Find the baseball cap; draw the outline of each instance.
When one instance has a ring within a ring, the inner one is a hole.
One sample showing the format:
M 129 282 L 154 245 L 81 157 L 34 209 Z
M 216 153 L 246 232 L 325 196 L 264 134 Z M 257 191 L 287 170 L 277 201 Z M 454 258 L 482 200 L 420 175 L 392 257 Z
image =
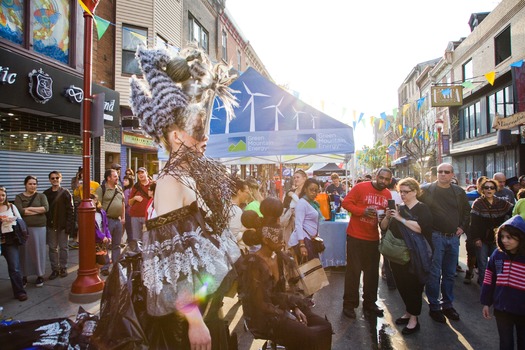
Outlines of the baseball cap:
M 121 165 L 117 163 L 113 163 L 111 166 L 111 169 L 115 169 L 116 170 L 121 169 Z
M 146 168 L 142 167 L 140 167 L 137 169 L 137 173 L 142 171 L 143 172 L 147 172 Z

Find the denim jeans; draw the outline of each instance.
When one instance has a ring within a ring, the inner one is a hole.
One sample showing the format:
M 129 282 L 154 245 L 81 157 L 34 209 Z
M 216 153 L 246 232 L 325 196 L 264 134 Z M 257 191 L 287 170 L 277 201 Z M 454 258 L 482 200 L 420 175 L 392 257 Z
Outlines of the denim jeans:
M 514 335 L 516 335 L 517 341 L 517 350 L 525 350 L 525 315 L 517 315 L 497 310 L 494 310 L 500 341 L 500 350 L 514 350 L 515 348 Z
M 127 234 L 127 239 L 128 243 L 131 241 L 136 241 L 141 240 L 143 228 L 143 226 L 145 222 L 145 217 L 133 217 L 132 215 L 131 220 L 131 232 Z
M 482 247 L 480 248 L 476 247 L 476 254 L 478 270 L 478 284 L 481 286 L 483 283 L 486 267 L 487 267 L 488 259 L 493 252 L 496 248 L 496 243 L 488 243 L 482 242 Z
M 111 246 L 111 258 L 113 263 L 118 262 L 120 256 L 121 250 L 120 245 L 122 240 L 123 232 L 123 227 L 120 219 L 116 219 L 108 218 L 108 227 L 112 237 Z M 103 266 L 101 270 L 109 270 L 109 260 L 108 263 Z
M 16 245 L 6 244 L 2 244 L 1 247 L 2 254 L 5 258 L 8 266 L 8 272 L 10 279 L 13 293 L 15 298 L 22 294 L 27 294 L 23 286 L 22 277 L 20 266 L 19 247 Z
M 452 303 L 454 300 L 453 290 L 455 279 L 456 268 L 459 255 L 459 237 L 456 235 L 449 237 L 440 234 L 440 232 L 434 231 L 432 234 L 432 240 L 434 249 L 430 274 L 425 290 L 430 306 L 430 311 L 436 311 L 453 307 Z M 441 292 L 441 301 L 440 298 L 440 290 Z
M 67 269 L 68 253 L 68 244 L 69 236 L 64 229 L 54 229 L 47 226 L 47 243 L 49 247 L 49 256 L 51 267 L 53 271 L 58 271 L 61 269 Z

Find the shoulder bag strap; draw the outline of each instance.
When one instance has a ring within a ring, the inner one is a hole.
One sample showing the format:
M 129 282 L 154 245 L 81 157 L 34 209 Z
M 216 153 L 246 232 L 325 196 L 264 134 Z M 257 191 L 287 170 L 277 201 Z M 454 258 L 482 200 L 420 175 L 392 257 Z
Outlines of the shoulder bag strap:
M 30 207 L 35 199 L 38 193 L 35 193 L 31 198 L 31 199 L 28 204 L 27 207 Z
M 115 187 L 114 192 L 114 194 L 109 203 L 107 207 L 106 208 L 106 212 L 107 212 L 111 205 L 114 199 L 115 198 L 118 191 L 117 187 Z
M 309 237 L 310 239 L 310 240 L 315 237 L 319 236 L 319 221 L 317 221 L 317 231 L 315 235 L 314 236 L 310 235 L 308 231 L 304 228 L 304 227 L 303 225 L 303 229 Z

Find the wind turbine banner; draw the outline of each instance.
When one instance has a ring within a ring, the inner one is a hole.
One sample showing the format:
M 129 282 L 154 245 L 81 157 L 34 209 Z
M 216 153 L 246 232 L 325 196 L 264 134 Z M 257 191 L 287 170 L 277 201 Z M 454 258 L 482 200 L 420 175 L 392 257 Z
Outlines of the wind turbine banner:
M 353 128 L 313 108 L 269 81 L 252 68 L 248 68 L 230 87 L 237 92 L 236 95 L 240 106 L 234 109 L 235 118 L 231 120 L 226 120 L 225 112 L 219 99 L 215 100 L 211 124 L 211 133 L 206 154 L 213 158 L 219 158 L 267 156 L 279 156 L 329 154 L 349 154 L 354 152 Z

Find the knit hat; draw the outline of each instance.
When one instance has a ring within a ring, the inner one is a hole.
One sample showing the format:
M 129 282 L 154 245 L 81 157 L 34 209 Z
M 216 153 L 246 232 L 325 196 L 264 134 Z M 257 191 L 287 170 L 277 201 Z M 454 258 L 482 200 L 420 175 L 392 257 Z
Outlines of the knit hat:
M 166 129 L 173 125 L 193 136 L 198 132 L 198 137 L 202 138 L 204 134 L 209 134 L 209 125 L 215 96 L 220 97 L 227 114 L 227 118 L 233 117 L 233 109 L 237 103 L 232 91 L 228 86 L 233 79 L 228 75 L 228 68 L 220 64 L 213 66 L 204 52 L 194 48 L 182 49 L 177 56 L 173 57 L 164 49 L 148 49 L 140 45 L 136 54 L 145 79 L 138 79 L 134 74 L 130 81 L 131 86 L 130 103 L 134 114 L 140 119 L 142 128 L 155 142 L 159 143 Z

